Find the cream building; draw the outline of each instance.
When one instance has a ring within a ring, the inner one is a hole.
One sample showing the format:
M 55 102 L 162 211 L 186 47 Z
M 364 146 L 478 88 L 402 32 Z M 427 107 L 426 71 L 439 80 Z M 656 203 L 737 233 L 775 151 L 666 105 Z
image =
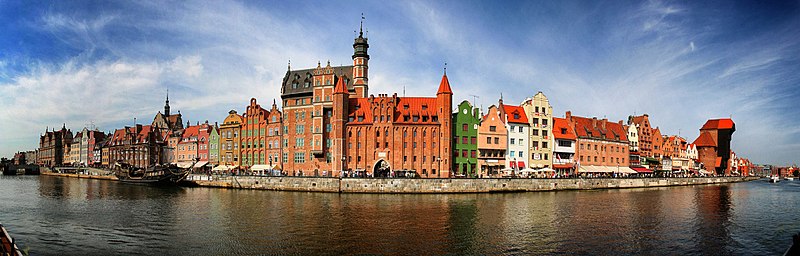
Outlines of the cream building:
M 552 117 L 553 110 L 546 96 L 540 91 L 531 98 L 528 98 L 520 104 L 528 118 L 529 129 L 528 136 L 528 149 L 527 158 L 530 168 L 537 169 L 548 168 L 552 168 L 554 141 L 551 131 L 553 122 Z

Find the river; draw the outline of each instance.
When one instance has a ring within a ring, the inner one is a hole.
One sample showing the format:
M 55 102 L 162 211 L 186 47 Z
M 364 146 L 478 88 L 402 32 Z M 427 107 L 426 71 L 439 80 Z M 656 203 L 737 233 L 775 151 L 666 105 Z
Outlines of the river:
M 318 255 L 380 254 L 385 255 L 532 255 L 773 255 L 783 253 L 791 243 L 791 235 L 800 231 L 800 181 L 783 181 L 775 185 L 762 180 L 742 183 L 662 188 L 491 194 L 394 195 L 386 194 L 346 194 L 198 188 L 158 187 L 123 184 L 113 181 L 40 176 L 0 176 L 0 220 L 12 234 L 22 249 L 28 247 L 31 255 L 259 255 L 265 254 Z

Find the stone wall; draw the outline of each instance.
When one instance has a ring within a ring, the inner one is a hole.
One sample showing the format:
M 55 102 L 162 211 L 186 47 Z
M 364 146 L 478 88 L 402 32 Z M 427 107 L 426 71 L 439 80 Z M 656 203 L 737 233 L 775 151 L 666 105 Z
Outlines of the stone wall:
M 189 178 L 196 184 L 200 186 L 290 191 L 339 192 L 344 193 L 474 193 L 573 190 L 627 188 L 639 188 L 673 186 L 694 185 L 748 181 L 757 179 L 757 177 L 724 177 L 702 178 L 648 178 L 626 179 L 382 179 L 340 178 L 308 177 L 265 177 L 231 176 L 229 177 L 214 177 L 209 180 L 199 177 Z

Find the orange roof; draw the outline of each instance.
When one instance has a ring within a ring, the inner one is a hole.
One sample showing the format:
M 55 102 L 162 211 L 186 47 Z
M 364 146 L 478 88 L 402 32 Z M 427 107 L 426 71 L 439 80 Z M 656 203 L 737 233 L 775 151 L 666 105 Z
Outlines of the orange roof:
M 527 117 L 523 108 L 519 106 L 503 105 L 504 111 L 507 116 L 507 122 L 512 123 L 530 124 L 528 122 L 528 121 Z M 516 113 L 516 117 L 515 119 L 515 115 Z
M 450 86 L 449 81 L 446 75 L 447 74 L 444 74 L 440 83 L 438 91 L 437 90 L 437 95 L 441 93 L 451 94 L 452 95 L 453 94 Z
M 199 132 L 199 127 L 201 126 L 196 125 L 194 126 L 190 126 L 184 129 L 183 131 L 182 138 L 188 138 L 198 136 Z
M 338 81 L 335 86 L 334 90 L 334 94 L 348 94 L 347 87 L 344 85 L 343 80 L 345 79 L 338 79 Z
M 557 139 L 574 140 L 577 138 L 572 128 L 569 124 L 566 119 L 554 117 L 553 120 L 553 128 L 552 132 L 553 136 Z M 567 132 L 562 133 L 563 129 Z
M 701 130 L 708 129 L 734 129 L 735 125 L 731 118 L 724 118 L 722 119 L 711 119 L 706 122 L 701 129 Z
M 422 123 L 425 118 L 430 123 L 439 123 L 433 121 L 433 116 L 437 116 L 437 98 L 425 97 L 396 97 L 397 101 L 396 106 L 393 110 L 393 118 L 392 122 L 399 123 Z M 354 124 L 371 124 L 374 120 L 371 106 L 380 104 L 381 97 L 375 97 L 374 99 L 366 98 L 350 98 L 348 116 L 354 119 L 348 122 Z M 405 116 L 409 116 L 409 120 L 405 122 Z M 414 117 L 418 117 L 418 121 L 414 121 Z M 363 118 L 359 123 L 359 117 Z
M 697 147 L 715 147 L 718 145 L 717 144 L 715 140 L 711 135 L 709 132 L 701 132 L 701 133 L 697 139 L 691 144 L 693 144 Z
M 574 116 L 572 116 L 572 119 L 575 123 L 574 127 L 576 135 L 580 137 L 584 137 L 609 140 L 614 141 L 628 141 L 627 132 L 621 124 L 614 122 L 605 121 L 605 129 L 602 128 L 603 120 L 597 120 L 593 118 L 589 118 Z M 596 125 L 592 124 L 596 121 Z
M 721 167 L 722 158 L 721 157 L 718 157 L 716 158 L 715 167 Z

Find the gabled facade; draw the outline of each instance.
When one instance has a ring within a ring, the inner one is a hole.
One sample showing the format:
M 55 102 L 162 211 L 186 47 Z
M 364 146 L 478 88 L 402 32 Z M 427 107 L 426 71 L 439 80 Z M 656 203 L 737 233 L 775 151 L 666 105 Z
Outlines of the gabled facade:
M 551 168 L 552 163 L 553 147 L 554 140 L 551 133 L 553 121 L 553 111 L 548 99 L 541 91 L 531 98 L 529 98 L 522 102 L 521 106 L 524 110 L 528 118 L 529 126 L 529 136 L 527 140 L 528 148 L 527 152 L 529 167 L 534 169 Z
M 477 176 L 478 134 L 480 119 L 479 109 L 472 106 L 468 101 L 464 100 L 458 105 L 457 112 L 453 114 L 453 132 L 455 137 L 453 139 L 453 170 L 456 176 L 465 177 L 472 177 Z
M 71 130 L 67 129 L 64 124 L 60 130 L 47 131 L 40 137 L 39 146 L 39 164 L 46 166 L 59 166 L 64 164 L 69 161 L 70 146 L 72 142 L 73 136 Z
M 498 177 L 502 175 L 501 171 L 506 165 L 505 158 L 507 154 L 508 141 L 507 136 L 508 132 L 505 124 L 500 116 L 500 109 L 493 105 L 488 108 L 487 114 L 482 117 L 479 127 L 478 134 L 478 167 L 481 177 Z
M 209 134 L 209 156 L 208 161 L 211 166 L 215 166 L 219 164 L 220 160 L 220 139 L 219 126 L 216 122 L 211 128 Z
M 241 127 L 245 119 L 234 110 L 231 110 L 220 126 L 220 165 L 224 165 L 230 167 L 229 169 L 236 168 L 241 165 L 240 158 L 241 151 L 240 150 L 240 135 Z
M 574 129 L 566 119 L 562 118 L 553 117 L 553 122 L 552 133 L 555 140 L 553 152 L 553 169 L 556 170 L 556 173 L 562 176 L 573 175 L 575 174 L 575 158 L 577 139 Z
M 629 164 L 629 151 L 630 144 L 627 138 L 628 131 L 623 126 L 622 121 L 616 122 L 610 122 L 606 119 L 589 118 L 572 116 L 570 111 L 567 111 L 565 119 L 570 123 L 576 133 L 578 146 L 576 154 L 579 162 L 579 172 L 598 173 L 636 173 L 628 168 Z
M 516 175 L 519 171 L 528 168 L 529 150 L 528 140 L 530 139 L 530 127 L 527 115 L 522 107 L 509 105 L 504 105 L 501 97 L 499 103 L 500 115 L 505 125 L 508 132 L 508 145 L 506 159 L 506 168 L 513 169 Z M 538 146 L 546 148 L 553 146 L 546 142 Z

